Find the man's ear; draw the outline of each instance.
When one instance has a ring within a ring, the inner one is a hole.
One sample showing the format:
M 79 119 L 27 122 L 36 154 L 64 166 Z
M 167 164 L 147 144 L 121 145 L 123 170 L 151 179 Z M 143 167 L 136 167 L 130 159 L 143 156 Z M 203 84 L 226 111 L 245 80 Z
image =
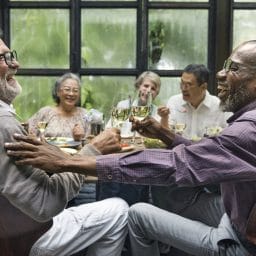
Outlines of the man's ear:
M 207 85 L 208 85 L 205 81 L 201 86 L 201 88 L 206 89 L 207 89 Z

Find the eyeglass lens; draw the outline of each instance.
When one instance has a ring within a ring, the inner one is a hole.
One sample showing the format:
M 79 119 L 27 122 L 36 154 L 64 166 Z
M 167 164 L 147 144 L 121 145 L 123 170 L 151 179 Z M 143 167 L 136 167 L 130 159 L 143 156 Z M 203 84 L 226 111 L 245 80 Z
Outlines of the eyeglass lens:
M 80 90 L 77 88 L 73 88 L 65 87 L 61 89 L 66 93 L 71 93 L 71 92 L 75 94 L 78 94 Z
M 17 60 L 17 54 L 15 50 L 14 50 L 10 52 L 7 52 L 3 55 L 5 59 L 5 61 L 7 65 L 11 65 L 13 61 L 13 60 Z
M 223 68 L 227 73 L 229 71 L 231 66 L 233 62 L 229 57 L 227 60 L 225 60 L 223 67 Z

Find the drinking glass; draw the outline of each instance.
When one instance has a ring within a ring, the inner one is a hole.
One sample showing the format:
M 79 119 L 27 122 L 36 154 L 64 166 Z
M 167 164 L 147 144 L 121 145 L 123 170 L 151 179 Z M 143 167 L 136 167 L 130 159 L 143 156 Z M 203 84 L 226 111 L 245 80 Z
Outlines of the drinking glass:
M 204 137 L 207 137 L 218 136 L 219 134 L 222 130 L 222 128 L 220 126 L 212 125 L 213 126 L 209 126 L 205 127 L 205 130 Z
M 123 125 L 123 123 L 127 121 L 130 115 L 131 107 L 131 96 L 129 95 L 125 96 L 124 94 L 118 94 L 115 98 L 115 100 L 116 104 L 113 104 L 113 106 L 111 110 L 111 126 L 114 127 L 121 129 Z
M 169 129 L 175 133 L 176 131 L 176 125 L 177 121 L 175 119 L 171 118 L 168 122 Z
M 39 131 L 39 137 L 40 139 L 44 138 L 46 126 L 47 126 L 47 122 L 45 121 L 38 121 L 37 123 L 37 127 Z
M 140 121 L 142 120 L 151 114 L 152 100 L 152 93 L 150 92 L 145 92 L 139 91 L 136 95 L 135 99 L 132 104 L 131 109 L 131 116 L 135 119 L 139 120 Z M 137 133 L 136 130 L 133 134 L 133 138 L 132 140 L 133 144 L 136 144 L 136 137 Z M 141 143 L 143 143 L 143 139 L 141 136 Z
M 181 135 L 182 135 L 186 127 L 186 124 L 185 123 L 177 122 L 176 121 L 175 128 L 175 132 Z
M 152 94 L 149 92 L 139 92 L 133 103 L 131 107 L 131 115 L 136 119 L 141 121 L 142 120 L 149 115 L 150 115 L 151 111 L 152 99 Z

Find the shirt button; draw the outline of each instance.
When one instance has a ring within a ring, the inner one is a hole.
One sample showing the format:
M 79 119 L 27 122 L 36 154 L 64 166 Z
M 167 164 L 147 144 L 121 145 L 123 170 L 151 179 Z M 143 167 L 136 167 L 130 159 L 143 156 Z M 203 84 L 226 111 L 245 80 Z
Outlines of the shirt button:
M 112 175 L 110 174 L 106 176 L 108 177 L 107 178 L 111 180 L 112 179 Z

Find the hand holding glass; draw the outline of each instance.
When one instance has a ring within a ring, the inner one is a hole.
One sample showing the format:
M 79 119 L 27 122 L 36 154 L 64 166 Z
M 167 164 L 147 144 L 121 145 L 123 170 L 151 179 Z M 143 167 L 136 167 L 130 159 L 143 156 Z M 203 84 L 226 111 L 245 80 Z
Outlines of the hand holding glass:
M 40 121 L 37 123 L 37 127 L 40 133 L 40 135 L 39 133 L 40 138 L 44 138 L 45 129 L 47 125 L 47 122 L 45 121 Z

